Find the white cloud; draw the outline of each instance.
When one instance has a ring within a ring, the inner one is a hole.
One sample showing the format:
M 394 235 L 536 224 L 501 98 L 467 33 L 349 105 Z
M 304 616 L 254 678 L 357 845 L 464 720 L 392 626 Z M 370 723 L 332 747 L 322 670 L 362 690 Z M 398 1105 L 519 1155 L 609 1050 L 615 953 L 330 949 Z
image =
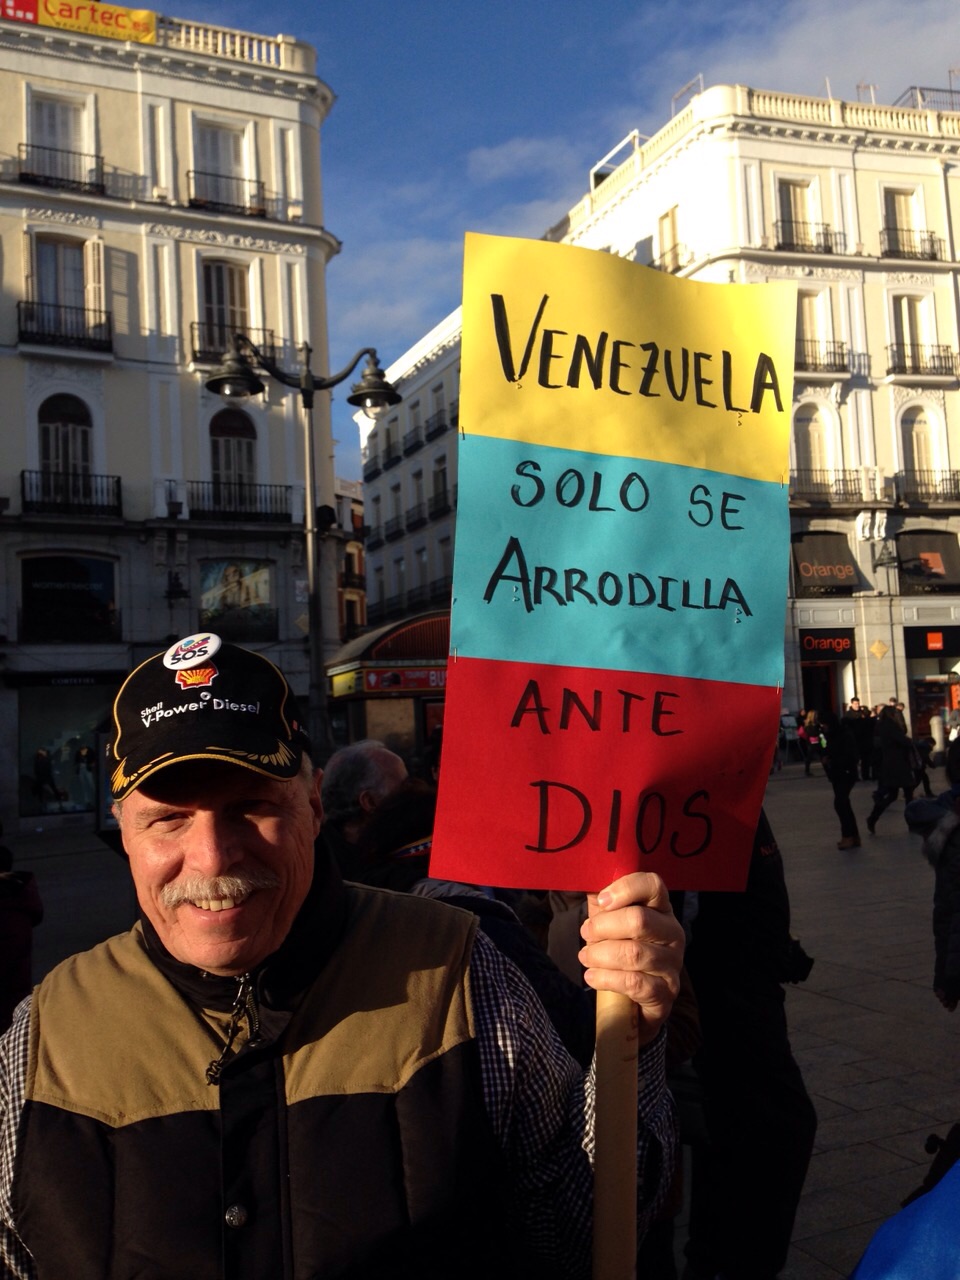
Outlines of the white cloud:
M 556 178 L 568 171 L 573 156 L 570 144 L 559 138 L 515 137 L 498 145 L 473 148 L 467 155 L 467 172 L 469 179 L 482 185 L 520 178 L 527 180 L 534 175 Z

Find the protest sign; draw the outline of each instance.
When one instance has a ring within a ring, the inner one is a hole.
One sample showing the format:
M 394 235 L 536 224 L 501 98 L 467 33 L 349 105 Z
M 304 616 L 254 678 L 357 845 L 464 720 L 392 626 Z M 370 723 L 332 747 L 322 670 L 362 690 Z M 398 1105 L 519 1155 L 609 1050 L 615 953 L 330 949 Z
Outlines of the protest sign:
M 611 255 L 546 242 L 468 235 L 465 251 L 457 533 L 440 793 L 431 874 L 504 886 L 594 890 L 632 869 L 656 870 L 671 888 L 742 888 L 779 724 L 789 541 L 787 474 L 796 300 L 793 284 L 721 285 L 684 281 Z

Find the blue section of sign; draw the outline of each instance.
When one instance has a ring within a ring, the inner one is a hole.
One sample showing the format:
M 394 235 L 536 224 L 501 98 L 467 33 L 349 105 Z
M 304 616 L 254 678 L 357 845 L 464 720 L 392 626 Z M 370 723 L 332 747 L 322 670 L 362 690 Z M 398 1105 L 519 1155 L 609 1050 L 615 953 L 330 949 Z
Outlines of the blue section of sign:
M 780 485 L 664 463 L 565 450 L 469 434 L 459 444 L 459 486 L 451 648 L 464 656 L 591 668 L 628 670 L 767 686 L 781 685 L 789 539 L 787 489 Z

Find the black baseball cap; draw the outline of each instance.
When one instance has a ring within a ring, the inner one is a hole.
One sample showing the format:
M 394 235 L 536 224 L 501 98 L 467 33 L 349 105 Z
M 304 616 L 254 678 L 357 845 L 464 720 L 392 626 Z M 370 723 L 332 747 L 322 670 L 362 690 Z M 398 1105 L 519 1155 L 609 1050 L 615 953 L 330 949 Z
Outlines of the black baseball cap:
M 212 760 L 232 763 L 272 778 L 288 779 L 298 774 L 304 752 L 309 754 L 310 744 L 293 694 L 282 672 L 263 655 L 224 641 L 211 631 L 188 636 L 143 662 L 124 680 L 113 705 L 114 737 L 111 749 L 113 798 L 120 800 L 162 768 L 192 760 Z

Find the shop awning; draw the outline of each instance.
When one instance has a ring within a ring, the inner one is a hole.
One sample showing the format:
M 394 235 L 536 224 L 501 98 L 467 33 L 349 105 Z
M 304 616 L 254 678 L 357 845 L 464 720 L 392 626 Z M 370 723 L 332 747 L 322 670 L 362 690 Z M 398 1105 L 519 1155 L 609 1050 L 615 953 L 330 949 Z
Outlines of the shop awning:
M 897 538 L 897 552 L 899 564 L 901 594 L 917 594 L 935 592 L 960 592 L 960 544 L 956 535 L 945 531 L 934 532 L 913 531 L 900 534 Z
M 834 532 L 801 534 L 793 540 L 794 579 L 796 596 L 812 596 L 849 594 L 864 587 L 858 565 L 851 551 L 846 535 Z

